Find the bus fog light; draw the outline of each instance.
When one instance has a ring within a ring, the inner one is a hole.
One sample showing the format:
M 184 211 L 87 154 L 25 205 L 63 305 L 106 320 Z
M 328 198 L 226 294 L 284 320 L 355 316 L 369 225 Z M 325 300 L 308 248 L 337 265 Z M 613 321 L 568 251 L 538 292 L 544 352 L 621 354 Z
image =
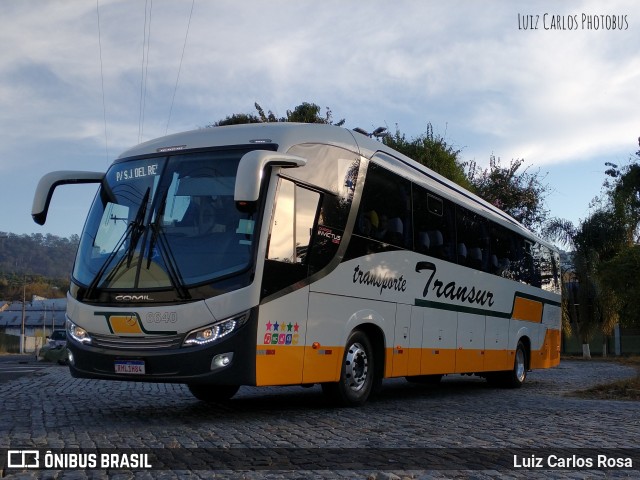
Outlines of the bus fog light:
M 211 370 L 214 370 L 226 367 L 231 365 L 233 357 L 233 352 L 229 352 L 227 353 L 219 354 L 213 357 L 211 365 Z

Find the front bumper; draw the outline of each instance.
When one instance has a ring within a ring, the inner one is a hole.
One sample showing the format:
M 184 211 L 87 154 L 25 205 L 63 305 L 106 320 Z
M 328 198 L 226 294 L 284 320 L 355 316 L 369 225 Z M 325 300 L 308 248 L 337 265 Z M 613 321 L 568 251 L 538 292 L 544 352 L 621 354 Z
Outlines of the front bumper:
M 72 377 L 83 378 L 144 382 L 234 385 L 255 385 L 255 362 L 257 324 L 255 310 L 251 311 L 250 319 L 239 330 L 211 345 L 145 350 L 130 350 L 108 349 L 79 343 L 69 339 L 68 348 L 72 355 L 72 361 L 69 365 Z M 130 374 L 116 373 L 115 369 L 116 361 L 143 360 L 145 369 L 145 374 Z M 212 361 L 215 356 L 224 353 L 233 353 L 233 360 L 224 367 L 212 367 Z

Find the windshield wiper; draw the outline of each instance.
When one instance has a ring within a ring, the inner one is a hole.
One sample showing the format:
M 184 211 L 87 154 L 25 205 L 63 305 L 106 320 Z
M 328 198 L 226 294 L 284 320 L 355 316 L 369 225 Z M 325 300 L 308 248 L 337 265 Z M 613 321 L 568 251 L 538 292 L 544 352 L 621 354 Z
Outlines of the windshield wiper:
M 147 208 L 147 206 L 150 194 L 150 187 L 147 187 L 147 189 L 141 203 L 135 218 L 132 222 L 131 239 L 127 253 L 127 267 L 130 267 L 137 244 L 144 231 L 143 224 Z
M 99 284 L 102 277 L 109 266 L 127 239 L 131 234 L 131 238 L 127 254 L 122 257 L 111 271 L 105 280 L 109 282 L 120 268 L 126 257 L 127 260 L 127 267 L 129 267 L 133 256 L 133 250 L 143 230 L 141 227 L 145 214 L 150 193 L 150 188 L 148 187 L 143 198 L 143 202 L 140 206 L 133 221 L 128 224 L 127 227 L 111 252 L 103 264 L 94 277 L 87 289 L 85 296 L 89 298 Z
M 167 275 L 172 285 L 181 299 L 187 299 L 192 298 L 188 290 L 183 284 L 182 278 L 174 256 L 161 224 L 160 220 L 164 214 L 168 189 L 162 197 L 161 202 L 154 219 L 150 226 L 152 233 L 148 246 L 146 268 L 149 269 L 151 265 L 154 250 L 158 237 L 160 240 L 159 251 L 166 268 Z

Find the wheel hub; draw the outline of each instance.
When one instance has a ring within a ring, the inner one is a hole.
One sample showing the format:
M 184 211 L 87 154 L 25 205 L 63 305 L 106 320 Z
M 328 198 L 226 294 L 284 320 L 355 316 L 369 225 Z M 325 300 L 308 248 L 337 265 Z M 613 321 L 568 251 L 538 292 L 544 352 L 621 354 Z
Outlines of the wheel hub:
M 524 381 L 526 373 L 525 368 L 525 357 L 524 352 L 519 348 L 516 353 L 515 372 L 516 377 L 520 382 Z
M 368 372 L 368 358 L 364 347 L 359 343 L 355 343 L 350 346 L 345 359 L 345 378 L 349 388 L 354 391 L 358 391 L 364 387 Z

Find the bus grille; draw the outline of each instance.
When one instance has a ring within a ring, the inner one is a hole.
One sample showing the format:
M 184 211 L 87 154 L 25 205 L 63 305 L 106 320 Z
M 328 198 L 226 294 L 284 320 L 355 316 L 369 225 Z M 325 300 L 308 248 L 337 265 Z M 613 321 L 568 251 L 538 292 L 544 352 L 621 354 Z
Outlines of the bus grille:
M 182 345 L 183 335 L 158 335 L 143 337 L 130 337 L 110 335 L 91 334 L 92 340 L 91 345 L 95 347 L 125 350 L 150 350 L 178 348 Z

